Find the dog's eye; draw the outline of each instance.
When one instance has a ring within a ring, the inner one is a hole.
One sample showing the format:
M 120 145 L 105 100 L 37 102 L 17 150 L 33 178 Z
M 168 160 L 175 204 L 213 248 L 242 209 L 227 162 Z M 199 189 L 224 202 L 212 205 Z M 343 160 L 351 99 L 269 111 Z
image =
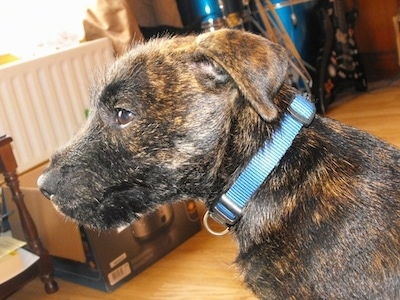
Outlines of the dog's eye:
M 134 116 L 134 114 L 130 111 L 124 109 L 118 108 L 117 108 L 115 112 L 115 120 L 118 125 L 123 126 L 127 125 L 133 120 Z

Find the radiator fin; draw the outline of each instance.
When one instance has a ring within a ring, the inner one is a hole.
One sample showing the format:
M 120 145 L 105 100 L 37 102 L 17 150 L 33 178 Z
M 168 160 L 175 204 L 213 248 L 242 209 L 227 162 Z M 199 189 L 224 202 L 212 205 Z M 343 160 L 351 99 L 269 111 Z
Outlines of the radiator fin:
M 68 49 L 59 51 L 53 54 L 29 60 L 7 64 L 0 66 L 0 135 L 5 134 L 13 138 L 13 149 L 17 160 L 19 173 L 26 171 L 48 160 L 53 152 L 62 145 L 67 142 L 85 121 L 85 111 L 89 106 L 89 90 L 90 82 L 97 72 L 108 63 L 112 61 L 113 55 L 112 45 L 109 39 L 104 38 L 97 40 L 83 43 L 78 46 Z

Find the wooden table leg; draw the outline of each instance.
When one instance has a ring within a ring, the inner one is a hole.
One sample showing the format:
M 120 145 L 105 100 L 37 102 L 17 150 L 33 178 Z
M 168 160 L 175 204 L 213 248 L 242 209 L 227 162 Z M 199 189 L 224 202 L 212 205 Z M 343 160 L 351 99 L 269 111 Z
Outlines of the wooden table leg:
M 26 207 L 23 194 L 20 190 L 18 176 L 16 172 L 17 164 L 11 147 L 12 137 L 0 137 L 0 172 L 3 173 L 6 183 L 10 189 L 12 194 L 12 198 L 15 202 L 19 213 L 21 224 L 27 244 L 31 251 L 40 257 L 39 264 L 39 275 L 45 286 L 45 291 L 50 294 L 55 292 L 58 290 L 58 286 L 53 277 L 53 267 L 51 259 L 47 249 L 45 249 L 39 237 L 36 226 L 29 212 Z

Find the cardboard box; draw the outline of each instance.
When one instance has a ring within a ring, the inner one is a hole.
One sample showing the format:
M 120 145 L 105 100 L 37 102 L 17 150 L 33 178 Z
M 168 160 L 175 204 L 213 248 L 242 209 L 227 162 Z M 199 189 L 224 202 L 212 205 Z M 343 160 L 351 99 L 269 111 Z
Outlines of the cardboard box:
M 43 243 L 52 256 L 55 269 L 55 276 L 104 291 L 112 291 L 169 252 L 201 229 L 201 225 L 195 202 L 190 200 L 172 205 L 163 206 L 155 212 L 139 220 L 124 228 L 100 232 L 87 229 L 67 220 L 57 212 L 49 200 L 44 197 L 37 188 L 36 181 L 46 165 L 42 165 L 19 177 L 21 190 L 24 194 L 25 203 L 36 225 Z M 20 239 L 24 239 L 17 210 L 8 188 L 3 187 L 3 197 L 8 211 L 15 210 L 9 220 L 13 237 Z

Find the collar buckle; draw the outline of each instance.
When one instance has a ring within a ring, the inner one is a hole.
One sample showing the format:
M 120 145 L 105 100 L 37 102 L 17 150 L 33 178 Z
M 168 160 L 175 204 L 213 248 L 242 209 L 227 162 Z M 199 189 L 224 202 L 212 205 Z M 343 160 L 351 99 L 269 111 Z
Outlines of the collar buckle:
M 234 225 L 237 221 L 242 215 L 242 209 L 236 202 L 232 200 L 224 193 L 220 198 L 218 202 L 213 206 L 210 212 L 210 217 L 217 222 L 223 225 L 230 226 Z

